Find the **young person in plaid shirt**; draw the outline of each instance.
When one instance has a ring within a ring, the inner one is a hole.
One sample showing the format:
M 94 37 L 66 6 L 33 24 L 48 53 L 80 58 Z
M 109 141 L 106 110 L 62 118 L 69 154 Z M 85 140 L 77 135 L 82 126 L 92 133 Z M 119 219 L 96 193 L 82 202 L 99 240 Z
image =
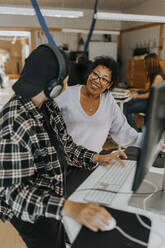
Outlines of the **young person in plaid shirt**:
M 64 194 L 64 170 L 61 165 L 55 148 L 49 138 L 49 135 L 45 126 L 45 120 L 42 109 L 45 109 L 54 133 L 63 149 L 65 156 L 68 165 L 91 170 L 95 169 L 98 163 L 105 165 L 109 164 L 116 160 L 122 163 L 118 155 L 127 156 L 122 152 L 117 152 L 113 154 L 100 155 L 86 149 L 73 143 L 72 139 L 67 133 L 66 127 L 59 109 L 56 103 L 50 98 L 46 97 L 45 91 L 50 81 L 54 78 L 58 78 L 59 70 L 59 66 L 56 58 L 50 47 L 45 45 L 41 45 L 32 52 L 26 60 L 24 68 L 18 81 L 14 84 L 13 89 L 15 94 L 2 109 L 0 113 L 0 217 L 2 221 L 10 221 L 18 231 L 29 248 L 42 248 L 65 247 L 64 240 L 62 245 L 55 245 L 57 237 L 55 232 L 58 222 L 64 215 L 72 217 L 93 231 L 104 230 L 103 226 L 98 222 L 96 217 L 100 218 L 105 224 L 112 217 L 104 208 L 92 203 L 83 203 L 75 202 L 65 199 Z M 66 82 L 68 77 L 63 80 Z

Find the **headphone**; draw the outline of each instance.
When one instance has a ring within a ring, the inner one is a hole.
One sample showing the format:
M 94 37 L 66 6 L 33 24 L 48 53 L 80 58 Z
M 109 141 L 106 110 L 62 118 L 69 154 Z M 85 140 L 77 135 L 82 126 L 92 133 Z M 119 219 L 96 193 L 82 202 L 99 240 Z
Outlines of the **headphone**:
M 61 92 L 63 88 L 63 81 L 64 79 L 67 75 L 67 67 L 66 58 L 65 58 L 63 53 L 56 47 L 52 45 L 48 44 L 44 44 L 44 46 L 48 47 L 54 54 L 56 58 L 59 68 L 59 72 L 58 77 L 53 79 L 49 82 L 47 87 L 44 92 L 45 92 L 46 96 L 50 98 L 54 98 L 58 96 Z

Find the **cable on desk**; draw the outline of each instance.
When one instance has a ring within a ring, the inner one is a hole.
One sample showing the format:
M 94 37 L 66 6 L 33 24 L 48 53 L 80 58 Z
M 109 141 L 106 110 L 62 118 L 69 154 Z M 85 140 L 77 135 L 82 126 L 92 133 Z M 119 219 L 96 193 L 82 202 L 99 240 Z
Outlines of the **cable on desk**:
M 149 244 L 145 242 L 135 238 L 131 236 L 125 232 L 118 226 L 114 227 L 125 237 L 130 240 L 143 246 L 147 247 L 148 245 Z M 163 237 L 157 232 L 158 231 L 152 228 L 152 232 L 156 234 L 160 239 L 160 243 L 158 247 L 156 248 L 160 247 L 159 248 L 163 247 L 164 243 L 163 241 L 164 241 Z M 144 222 L 138 214 L 136 214 L 136 216 L 141 225 L 150 230 L 151 230 L 151 227 Z
M 162 190 L 158 190 L 158 189 L 157 185 L 147 180 L 143 180 L 147 183 L 150 184 L 154 187 L 154 191 L 152 192 L 138 193 L 134 193 L 134 195 L 137 195 L 139 197 L 141 194 L 144 198 L 144 195 L 148 194 L 150 195 L 146 197 L 143 202 L 143 207 L 145 211 L 145 207 L 146 209 L 145 203 L 154 193 L 164 191 Z M 114 227 L 124 236 L 132 241 L 142 245 L 146 247 L 147 247 L 148 244 L 131 236 L 123 231 L 119 226 Z M 106 192 L 117 194 L 132 194 L 132 190 L 131 192 L 120 192 L 103 189 L 97 188 L 84 188 L 86 189 L 81 189 L 77 190 L 77 192 L 80 191 L 94 190 Z M 157 248 L 163 248 L 164 244 L 164 240 L 163 236 L 158 233 L 157 230 L 156 230 L 152 228 L 152 232 L 154 233 L 160 238 L 161 242 Z M 151 227 L 144 222 L 138 214 L 136 214 L 136 216 L 138 220 L 141 224 L 141 225 L 150 230 L 151 230 Z
M 154 183 L 148 180 L 144 180 L 145 182 L 153 186 L 154 190 L 154 192 L 153 192 L 148 196 L 144 199 L 143 204 L 143 209 L 146 210 L 146 201 L 150 199 L 156 192 L 160 192 L 158 190 L 158 186 Z
M 118 226 L 114 227 L 125 237 L 130 240 L 143 246 L 147 247 L 148 245 L 148 243 L 142 241 L 131 236 L 125 232 Z
M 142 219 L 139 214 L 136 214 L 136 216 L 141 225 L 145 227 L 147 229 L 151 230 L 151 227 L 145 223 Z
M 158 233 L 156 229 L 152 228 L 143 221 L 139 214 L 136 214 L 136 216 L 138 220 L 141 224 L 141 225 L 150 230 L 152 230 L 153 233 L 157 235 L 160 239 L 160 243 L 157 247 L 157 248 L 161 248 L 162 247 L 163 248 L 164 246 L 164 237 Z
M 109 190 L 98 188 L 86 188 L 84 189 L 79 189 L 75 191 L 77 192 L 91 190 L 96 191 L 100 191 L 109 193 L 120 194 L 132 194 L 132 192 L 136 197 L 136 194 L 139 198 L 141 194 L 144 198 L 144 195 L 152 194 L 156 192 L 152 192 L 138 193 L 134 193 L 132 191 L 128 192 L 122 192 Z M 158 190 L 160 191 L 156 191 L 159 192 L 164 191 L 162 190 Z
M 159 192 L 158 190 L 158 186 L 152 182 L 148 180 L 143 180 L 147 183 L 153 186 L 154 188 L 154 192 L 152 192 L 149 196 L 145 198 L 143 202 L 143 207 L 145 211 L 146 209 L 146 201 L 150 198 L 151 198 L 154 193 Z M 158 247 L 160 248 L 161 246 L 162 248 L 162 244 L 164 247 L 164 240 L 163 236 L 158 233 L 156 229 L 152 228 L 152 232 L 157 235 L 160 239 L 160 243 Z M 136 216 L 141 225 L 150 230 L 151 230 L 151 226 L 148 225 L 144 222 L 139 214 L 136 214 Z

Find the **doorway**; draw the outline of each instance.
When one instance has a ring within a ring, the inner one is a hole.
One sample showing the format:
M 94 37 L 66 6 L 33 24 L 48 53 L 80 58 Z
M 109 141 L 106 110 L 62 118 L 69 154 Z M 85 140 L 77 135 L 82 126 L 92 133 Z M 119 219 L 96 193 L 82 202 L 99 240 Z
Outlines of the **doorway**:
M 23 67 L 25 58 L 29 55 L 30 47 L 31 33 L 29 32 L 24 31 L 8 30 L 0 30 L 0 64 L 2 67 L 5 74 L 6 75 L 11 79 L 16 79 L 18 78 Z

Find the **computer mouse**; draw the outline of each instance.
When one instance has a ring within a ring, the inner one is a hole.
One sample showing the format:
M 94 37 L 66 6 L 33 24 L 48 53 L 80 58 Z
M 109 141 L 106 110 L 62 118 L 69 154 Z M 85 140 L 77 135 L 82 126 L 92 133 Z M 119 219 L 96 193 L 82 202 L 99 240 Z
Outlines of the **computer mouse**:
M 109 221 L 108 225 L 107 225 L 104 223 L 98 218 L 97 219 L 99 223 L 100 221 L 100 223 L 104 228 L 105 231 L 109 231 L 115 228 L 116 226 L 116 222 L 115 218 L 112 217 Z
M 104 227 L 105 231 L 109 231 L 115 228 L 117 223 L 116 222 L 115 218 L 112 217 L 109 221 L 109 224 L 107 225 L 104 224 Z

